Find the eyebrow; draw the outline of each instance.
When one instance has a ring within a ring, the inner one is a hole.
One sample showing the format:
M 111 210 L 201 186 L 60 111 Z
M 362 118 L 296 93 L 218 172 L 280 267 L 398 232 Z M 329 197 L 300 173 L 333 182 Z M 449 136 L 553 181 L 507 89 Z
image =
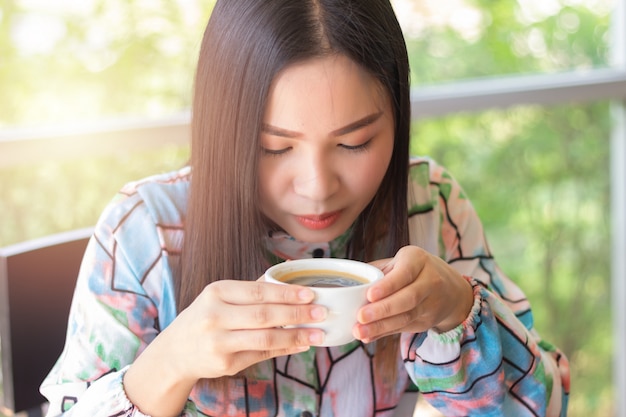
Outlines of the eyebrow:
M 337 137 L 343 136 L 368 126 L 374 123 L 383 115 L 382 111 L 365 116 L 358 120 L 331 132 L 331 135 Z M 276 136 L 290 138 L 296 138 L 302 135 L 301 133 L 281 128 L 266 123 L 262 123 L 262 132 Z

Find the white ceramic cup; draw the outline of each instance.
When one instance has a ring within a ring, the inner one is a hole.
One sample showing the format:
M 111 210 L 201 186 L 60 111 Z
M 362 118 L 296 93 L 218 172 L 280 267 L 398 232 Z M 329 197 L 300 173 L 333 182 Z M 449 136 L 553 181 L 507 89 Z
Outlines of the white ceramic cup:
M 337 287 L 326 287 L 308 286 L 315 294 L 314 303 L 324 306 L 329 310 L 326 320 L 317 323 L 297 325 L 296 327 L 313 327 L 322 329 L 325 333 L 325 340 L 321 346 L 336 346 L 346 344 L 354 340 L 352 333 L 353 328 L 357 321 L 356 317 L 359 309 L 367 303 L 366 293 L 369 288 L 374 282 L 382 278 L 384 274 L 381 270 L 367 263 L 351 260 L 332 258 L 314 258 L 288 261 L 270 267 L 265 273 L 265 281 L 289 286 L 290 282 L 284 282 L 285 277 L 293 276 L 299 271 L 325 271 L 342 273 L 358 277 L 363 281 L 361 285 Z

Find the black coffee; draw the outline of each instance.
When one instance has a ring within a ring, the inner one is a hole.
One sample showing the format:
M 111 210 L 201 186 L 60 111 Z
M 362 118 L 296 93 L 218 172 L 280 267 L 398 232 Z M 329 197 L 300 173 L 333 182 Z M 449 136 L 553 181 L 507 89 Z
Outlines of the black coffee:
M 365 279 L 358 276 L 347 273 L 327 270 L 304 270 L 287 273 L 279 277 L 279 280 L 287 283 L 312 287 L 348 287 L 366 284 L 370 282 Z

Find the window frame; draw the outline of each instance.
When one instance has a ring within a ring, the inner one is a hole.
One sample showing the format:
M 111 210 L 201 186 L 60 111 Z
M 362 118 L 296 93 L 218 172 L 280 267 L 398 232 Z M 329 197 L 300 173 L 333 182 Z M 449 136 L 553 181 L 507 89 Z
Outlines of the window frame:
M 611 168 L 610 172 L 611 180 L 611 267 L 612 313 L 614 344 L 614 370 L 613 374 L 614 388 L 614 406 L 618 417 L 626 417 L 626 400 L 623 395 L 626 390 L 626 240 L 626 86 L 620 89 L 624 94 L 620 100 L 615 100 L 612 104 L 613 125 L 611 139 Z M 626 75 L 626 0 L 616 0 L 611 23 L 612 36 L 611 41 L 611 58 L 612 68 Z

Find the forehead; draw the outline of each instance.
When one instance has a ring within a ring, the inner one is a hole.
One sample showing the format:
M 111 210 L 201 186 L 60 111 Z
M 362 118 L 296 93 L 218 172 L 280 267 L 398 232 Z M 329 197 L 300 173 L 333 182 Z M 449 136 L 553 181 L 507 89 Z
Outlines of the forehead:
M 265 115 L 265 123 L 280 123 L 282 127 L 295 128 L 297 124 L 307 124 L 305 121 L 322 123 L 327 127 L 338 126 L 375 112 L 390 113 L 390 100 L 385 89 L 377 79 L 355 62 L 343 55 L 334 55 L 302 61 L 289 65 L 277 74 L 270 88 Z

